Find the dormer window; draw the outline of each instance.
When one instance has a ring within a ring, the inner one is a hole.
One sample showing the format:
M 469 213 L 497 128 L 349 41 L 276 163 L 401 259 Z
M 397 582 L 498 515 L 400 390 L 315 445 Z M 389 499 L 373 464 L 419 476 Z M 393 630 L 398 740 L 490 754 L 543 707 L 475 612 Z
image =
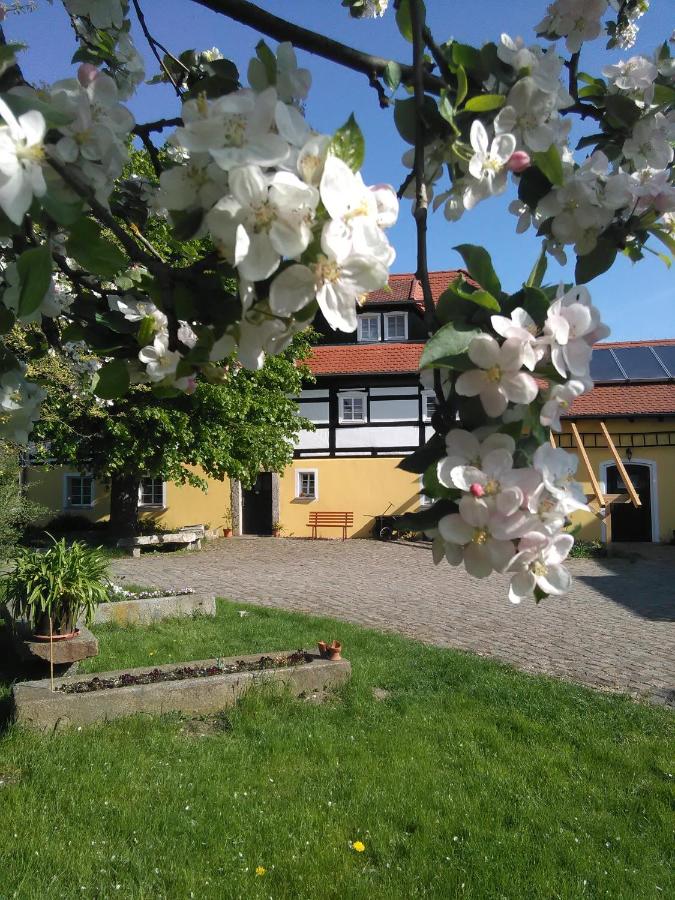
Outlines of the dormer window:
M 404 341 L 408 339 L 408 329 L 407 314 L 402 312 L 386 313 L 384 316 L 385 341 Z
M 379 314 L 366 314 L 358 316 L 358 342 L 377 342 L 381 340 L 380 333 L 380 318 Z

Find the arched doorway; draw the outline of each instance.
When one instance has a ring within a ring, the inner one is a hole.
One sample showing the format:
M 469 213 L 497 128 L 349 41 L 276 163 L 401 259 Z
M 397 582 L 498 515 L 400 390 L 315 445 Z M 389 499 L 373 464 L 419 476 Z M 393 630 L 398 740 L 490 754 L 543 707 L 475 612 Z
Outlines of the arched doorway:
M 625 462 L 624 466 L 641 500 L 641 506 L 636 508 L 630 503 L 614 503 L 611 507 L 612 542 L 651 542 L 657 539 L 653 527 L 653 504 L 656 498 L 652 494 L 653 482 L 655 478 L 654 463 L 636 462 Z M 626 487 L 616 465 L 612 463 L 603 463 L 606 494 L 626 493 Z

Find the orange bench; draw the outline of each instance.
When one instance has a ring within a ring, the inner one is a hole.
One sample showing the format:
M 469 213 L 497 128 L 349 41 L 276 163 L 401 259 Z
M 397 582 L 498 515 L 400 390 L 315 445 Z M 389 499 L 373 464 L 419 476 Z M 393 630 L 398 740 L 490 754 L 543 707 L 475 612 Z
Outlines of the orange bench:
M 318 529 L 326 527 L 334 527 L 342 529 L 342 540 L 347 539 L 347 529 L 353 527 L 353 512 L 310 512 L 307 527 L 311 527 L 312 531 L 312 539 L 318 538 Z

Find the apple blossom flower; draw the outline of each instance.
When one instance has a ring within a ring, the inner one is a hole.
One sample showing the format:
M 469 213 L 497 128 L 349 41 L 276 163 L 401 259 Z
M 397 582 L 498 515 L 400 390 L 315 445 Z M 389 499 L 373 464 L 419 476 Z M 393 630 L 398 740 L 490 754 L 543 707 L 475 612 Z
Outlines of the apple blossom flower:
M 647 116 L 638 120 L 634 126 L 631 136 L 623 144 L 623 155 L 638 169 L 649 167 L 656 169 L 665 169 L 673 160 L 674 153 L 672 143 L 675 138 L 675 117 L 671 114 L 667 116 L 660 112 Z
M 82 87 L 87 88 L 101 73 L 99 69 L 95 66 L 93 64 L 84 62 L 79 67 L 77 73 L 77 77 Z
M 453 481 L 453 471 L 459 467 L 471 467 L 481 469 L 485 458 L 495 450 L 503 450 L 512 455 L 515 451 L 515 440 L 509 435 L 497 432 L 490 432 L 483 429 L 473 433 L 462 429 L 457 428 L 449 430 L 445 440 L 447 455 L 440 460 L 437 465 L 437 476 L 440 483 L 447 487 L 460 487 Z
M 523 346 L 523 364 L 532 371 L 544 354 L 544 349 L 537 341 L 540 330 L 530 315 L 522 307 L 516 307 L 509 317 L 498 315 L 491 316 L 491 324 L 496 333 L 507 339 L 515 339 L 521 342 Z
M 516 148 L 516 139 L 512 134 L 504 133 L 497 134 L 490 144 L 486 129 L 480 119 L 475 119 L 470 129 L 470 140 L 474 153 L 469 163 L 469 171 L 473 179 L 467 183 L 464 195 L 464 206 L 470 209 L 487 196 L 502 193 L 506 187 L 507 173 L 506 164 Z
M 571 578 L 568 572 L 561 564 L 567 557 L 575 540 L 568 534 L 559 534 L 553 537 L 543 531 L 534 531 L 524 535 L 519 542 L 518 551 L 506 567 L 506 571 L 513 574 L 509 590 L 509 600 L 516 605 L 526 598 L 534 598 L 536 587 L 547 595 L 560 596 L 569 589 Z
M 249 165 L 233 168 L 229 174 L 229 194 L 219 201 L 207 215 L 206 220 L 210 232 L 228 260 L 237 266 L 242 277 L 251 281 L 263 280 L 273 274 L 279 266 L 282 257 L 294 258 L 299 256 L 309 244 L 312 234 L 310 226 L 319 200 L 319 192 L 290 172 L 278 171 L 271 177 L 266 176 L 258 166 Z
M 496 134 L 512 134 L 520 144 L 533 151 L 546 151 L 555 142 L 555 131 L 549 120 L 556 110 L 555 96 L 538 89 L 532 78 L 528 76 L 518 80 L 508 93 L 506 103 L 499 112 L 494 123 Z M 512 171 L 511 164 L 513 153 L 507 162 L 507 166 Z M 529 165 L 529 158 L 523 168 Z
M 540 423 L 544 426 L 558 432 L 561 430 L 560 415 L 569 409 L 576 398 L 587 391 L 591 386 L 578 379 L 573 379 L 562 385 L 554 385 L 550 390 L 540 412 Z
M 462 373 L 457 379 L 456 390 L 458 394 L 466 396 L 479 396 L 486 413 L 493 418 L 503 414 L 509 402 L 520 403 L 530 403 L 537 396 L 538 386 L 533 377 L 521 370 L 526 354 L 523 343 L 517 339 L 508 339 L 500 346 L 494 338 L 486 334 L 481 334 L 472 339 L 468 351 L 469 359 L 479 367 Z
M 578 467 L 578 459 L 572 454 L 546 443 L 540 446 L 535 452 L 533 459 L 533 467 L 541 474 L 544 487 L 554 498 L 565 502 L 567 512 L 575 509 L 584 510 L 588 508 L 581 486 L 573 477 Z
M 153 343 L 142 347 L 138 354 L 138 358 L 146 367 L 147 375 L 151 382 L 158 383 L 175 373 L 178 365 L 182 358 L 179 352 L 169 350 L 169 337 L 168 332 L 160 332 L 155 335 Z
M 44 147 L 43 142 L 46 131 L 46 123 L 42 114 L 36 110 L 31 110 L 16 117 L 4 100 L 0 99 L 0 113 L 5 122 L 0 128 L 0 207 L 14 224 L 20 225 L 34 198 L 46 194 L 47 187 L 42 168 L 44 156 Z
M 608 80 L 611 92 L 622 92 L 629 95 L 641 105 L 649 105 L 653 98 L 653 84 L 658 74 L 658 69 L 653 61 L 643 56 L 634 56 L 627 60 L 622 60 L 615 64 L 603 67 L 602 73 Z
M 541 22 L 535 27 L 538 34 L 544 34 L 553 39 L 561 37 L 566 37 L 566 47 L 571 54 L 579 51 L 583 42 L 595 39 L 600 35 L 602 27 L 601 19 L 607 8 L 607 0 L 555 0 L 547 8 L 547 14 Z
M 459 505 L 460 512 L 442 517 L 438 523 L 438 530 L 445 545 L 446 560 L 452 565 L 458 565 L 463 561 L 467 572 L 474 577 L 481 578 L 487 577 L 494 571 L 504 571 L 515 554 L 512 540 L 495 538 L 491 529 L 495 516 L 484 502 L 473 497 L 464 497 Z

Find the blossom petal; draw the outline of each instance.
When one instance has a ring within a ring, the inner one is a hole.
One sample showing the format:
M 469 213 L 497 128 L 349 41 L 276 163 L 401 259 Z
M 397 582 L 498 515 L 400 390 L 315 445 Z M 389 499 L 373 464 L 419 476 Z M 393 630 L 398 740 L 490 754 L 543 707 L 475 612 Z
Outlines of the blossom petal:
M 498 343 L 492 336 L 485 334 L 479 334 L 471 342 L 468 349 L 468 356 L 475 365 L 483 369 L 489 369 L 496 365 L 500 360 L 500 349 Z
M 509 589 L 509 600 L 516 605 L 524 599 L 532 596 L 536 583 L 534 576 L 531 572 L 526 570 L 518 573 L 512 578 Z
M 275 314 L 283 316 L 288 316 L 304 307 L 316 297 L 316 283 L 314 274 L 308 267 L 296 264 L 290 266 L 277 275 L 271 283 L 269 297 L 270 307 Z
M 473 528 L 458 514 L 451 514 L 441 518 L 438 523 L 438 529 L 444 541 L 451 544 L 457 544 L 462 545 L 466 544 L 471 540 L 473 533 Z

